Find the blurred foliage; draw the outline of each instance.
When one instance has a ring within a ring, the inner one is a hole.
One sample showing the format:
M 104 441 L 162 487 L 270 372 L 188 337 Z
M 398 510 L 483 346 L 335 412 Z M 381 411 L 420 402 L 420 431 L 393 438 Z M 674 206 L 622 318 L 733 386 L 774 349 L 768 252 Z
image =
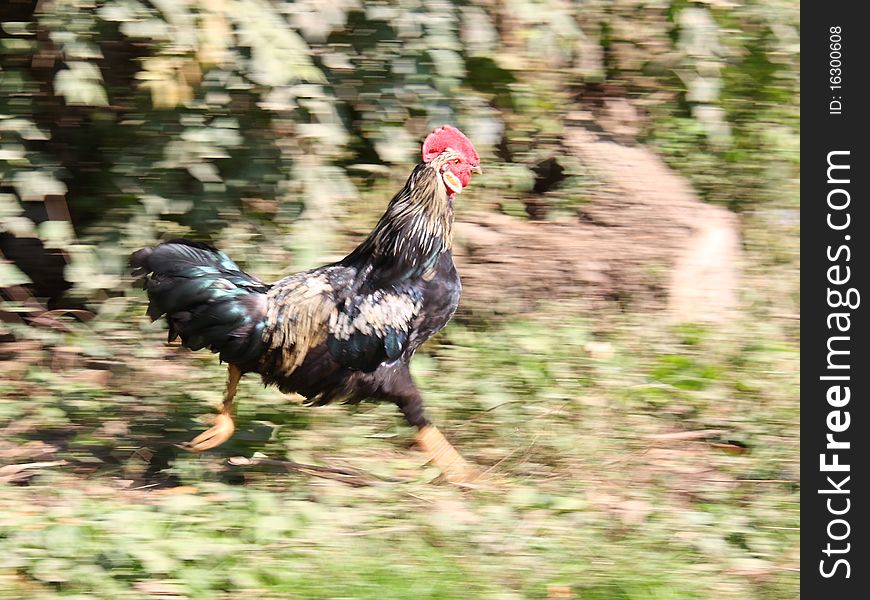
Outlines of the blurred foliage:
M 220 451 L 197 456 L 172 447 L 203 426 L 204 417 L 219 401 L 225 372 L 211 356 L 162 346 L 163 330 L 134 318 L 142 304 L 129 297 L 105 302 L 102 315 L 65 339 L 65 353 L 49 361 L 35 348 L 20 352 L 0 379 L 0 392 L 20 401 L 0 403 L 0 457 L 21 471 L 0 468 L 0 489 L 0 598 L 231 598 L 253 594 L 265 598 L 478 598 L 501 599 L 588 598 L 641 600 L 651 598 L 790 599 L 796 597 L 799 526 L 796 349 L 782 345 L 778 322 L 747 318 L 720 332 L 689 326 L 674 328 L 643 316 L 629 318 L 606 337 L 609 352 L 589 355 L 595 324 L 575 314 L 553 327 L 552 310 L 479 329 L 456 323 L 423 349 L 411 367 L 425 392 L 430 413 L 470 459 L 490 470 L 497 481 L 471 490 L 434 483 L 439 471 L 424 466 L 425 457 L 406 446 L 411 432 L 393 406 L 379 405 L 304 407 L 250 378 L 241 383 L 237 434 Z M 380 479 L 359 488 L 269 467 L 235 467 L 226 456 L 263 456 L 362 469 Z
M 3 6 L 0 55 L 0 230 L 39 236 L 71 256 L 74 290 L 86 298 L 101 289 L 120 291 L 128 251 L 166 236 L 188 234 L 211 240 L 258 238 L 258 255 L 295 250 L 302 265 L 316 261 L 310 249 L 331 247 L 339 214 L 391 167 L 397 181 L 417 156 L 419 139 L 433 127 L 449 121 L 464 129 L 493 164 L 497 176 L 481 182 L 501 194 L 506 212 L 532 187 L 534 166 L 554 156 L 569 169 L 562 196 L 583 199 L 583 169 L 560 145 L 572 106 L 592 109 L 617 97 L 633 102 L 626 126 L 630 136 L 649 141 L 710 200 L 747 211 L 765 205 L 795 208 L 799 121 L 798 3 L 782 0 L 734 2 L 513 0 L 505 3 L 428 0 L 357 1 L 209 0 L 13 1 Z M 46 220 L 36 204 L 52 195 L 66 200 L 76 232 L 28 224 Z M 2 274 L 6 284 L 22 279 L 5 263 Z

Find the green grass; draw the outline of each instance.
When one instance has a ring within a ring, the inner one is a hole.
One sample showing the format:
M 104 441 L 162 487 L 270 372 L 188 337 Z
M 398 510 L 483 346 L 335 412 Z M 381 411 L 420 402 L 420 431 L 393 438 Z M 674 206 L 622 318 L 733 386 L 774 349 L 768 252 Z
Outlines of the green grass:
M 34 476 L 0 487 L 0 598 L 237 598 L 247 593 L 266 598 L 594 598 L 793 598 L 797 593 L 798 534 L 797 346 L 777 323 L 749 317 L 724 330 L 674 326 L 639 316 L 619 316 L 607 334 L 613 356 L 594 358 L 583 348 L 593 338 L 589 324 L 569 307 L 543 307 L 533 316 L 481 323 L 464 316 L 424 349 L 413 366 L 434 420 L 469 459 L 490 470 L 496 480 L 471 491 L 444 483 L 411 445 L 412 433 L 392 407 L 372 404 L 307 408 L 250 378 L 241 385 L 237 436 L 221 449 L 197 457 L 171 447 L 201 429 L 220 398 L 225 373 L 212 356 L 165 349 L 160 328 L 141 323 L 141 298 L 115 299 L 115 310 L 50 342 L 68 348 L 72 364 L 60 367 L 43 347 L 18 356 L 13 376 L 3 379 L 0 412 L 3 464 L 65 461 L 29 469 Z M 385 479 L 363 488 L 260 466 L 228 466 L 226 457 L 257 453 L 273 458 L 360 468 Z M 661 440 L 656 434 L 714 429 L 709 439 Z M 737 455 L 722 450 L 724 440 L 737 440 L 749 450 Z M 111 367 L 107 381 L 89 366 Z

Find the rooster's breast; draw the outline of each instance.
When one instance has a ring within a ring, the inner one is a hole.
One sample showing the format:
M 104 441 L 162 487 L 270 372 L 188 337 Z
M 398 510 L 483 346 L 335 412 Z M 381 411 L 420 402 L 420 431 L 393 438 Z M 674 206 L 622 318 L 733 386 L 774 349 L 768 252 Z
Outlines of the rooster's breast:
M 461 282 L 452 258 L 452 254 L 448 251 L 441 255 L 436 265 L 433 277 L 427 281 L 421 281 L 423 293 L 423 306 L 415 322 L 409 344 L 405 355 L 408 360 L 417 348 L 428 339 L 443 328 L 450 320 L 459 306 L 461 291 Z

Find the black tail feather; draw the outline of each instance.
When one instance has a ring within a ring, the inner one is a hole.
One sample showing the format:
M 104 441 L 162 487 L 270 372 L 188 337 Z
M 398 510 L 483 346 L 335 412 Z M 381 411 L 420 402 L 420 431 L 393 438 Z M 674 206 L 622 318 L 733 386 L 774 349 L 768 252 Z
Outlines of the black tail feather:
M 149 296 L 148 316 L 154 321 L 165 314 L 169 323 L 169 342 L 180 337 L 184 346 L 194 350 L 205 348 L 220 353 L 220 359 L 243 367 L 256 363 L 263 351 L 262 332 L 265 325 L 266 293 L 270 287 L 258 279 L 244 272 L 225 254 L 206 244 L 179 239 L 155 247 L 138 250 L 130 258 L 133 274 L 142 277 L 143 285 Z

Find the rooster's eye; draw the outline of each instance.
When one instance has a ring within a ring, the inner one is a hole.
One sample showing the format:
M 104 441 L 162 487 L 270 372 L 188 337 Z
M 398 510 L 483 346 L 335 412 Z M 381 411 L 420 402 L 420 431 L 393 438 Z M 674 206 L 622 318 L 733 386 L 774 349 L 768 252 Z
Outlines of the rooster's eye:
M 460 161 L 459 159 L 453 159 L 452 162 L 452 164 L 457 165 L 461 162 Z

